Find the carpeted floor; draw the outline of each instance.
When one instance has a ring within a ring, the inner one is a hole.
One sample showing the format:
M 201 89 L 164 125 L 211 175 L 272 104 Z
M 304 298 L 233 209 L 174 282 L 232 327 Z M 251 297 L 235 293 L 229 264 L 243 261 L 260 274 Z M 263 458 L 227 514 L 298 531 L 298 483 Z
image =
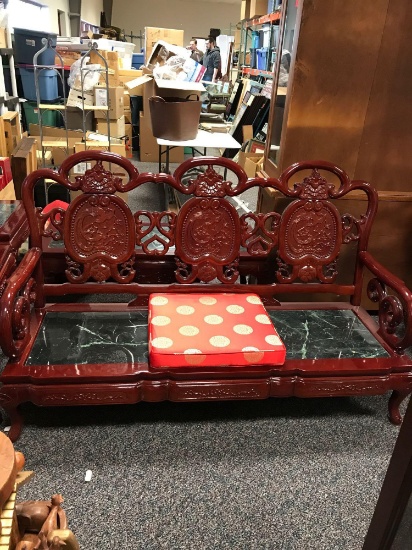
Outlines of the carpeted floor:
M 77 534 L 82 549 L 210 549 L 353 550 L 361 548 L 398 431 L 386 419 L 386 397 L 299 400 L 291 398 L 279 400 L 185 404 L 163 403 L 143 403 L 133 406 L 93 407 L 42 409 L 29 405 L 24 406 L 26 424 L 22 435 L 15 447 L 26 455 L 26 468 L 36 471 L 34 479 L 19 491 L 19 499 L 48 499 L 55 491 L 63 494 L 70 527 Z M 87 469 L 92 469 L 93 476 L 89 484 L 83 481 Z
M 19 499 L 47 499 L 56 492 L 63 493 L 70 526 L 77 536 L 82 550 L 125 549 L 200 549 L 359 550 L 362 546 L 398 431 L 386 418 L 388 396 L 362 398 L 302 399 L 184 404 L 166 403 L 143 403 L 133 406 L 93 407 L 42 409 L 27 404 L 23 407 L 26 423 L 22 436 L 14 447 L 26 455 L 26 469 L 35 470 L 35 478 L 18 492 Z M 165 198 L 148 194 L 129 197 L 129 204 L 139 204 L 139 208 L 157 208 Z M 94 474 L 88 484 L 83 478 L 89 468 Z M 154 168 L 138 165 L 143 172 Z

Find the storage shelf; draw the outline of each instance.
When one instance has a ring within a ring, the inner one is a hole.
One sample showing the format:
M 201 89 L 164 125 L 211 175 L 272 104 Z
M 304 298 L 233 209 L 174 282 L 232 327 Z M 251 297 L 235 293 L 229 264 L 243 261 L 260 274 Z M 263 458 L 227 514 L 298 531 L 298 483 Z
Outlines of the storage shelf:
M 67 106 L 68 107 L 72 107 L 69 105 L 65 106 L 64 104 L 39 104 L 39 109 L 50 110 L 65 110 Z M 84 105 L 84 110 L 95 111 L 108 111 L 110 107 L 106 106 L 94 106 Z M 78 108 L 83 108 L 79 106 Z
M 63 104 L 41 104 L 41 102 L 38 106 L 39 109 L 56 110 L 63 110 L 65 109 L 65 105 Z
M 267 23 L 269 23 L 280 20 L 281 16 L 280 12 L 276 12 L 265 15 L 261 16 L 261 17 L 249 20 L 248 25 L 250 27 L 258 26 Z
M 253 69 L 249 67 L 243 67 L 242 69 L 242 73 L 246 74 L 250 74 L 252 76 L 261 76 L 267 78 L 273 78 L 273 72 L 271 71 L 266 71 L 259 69 Z

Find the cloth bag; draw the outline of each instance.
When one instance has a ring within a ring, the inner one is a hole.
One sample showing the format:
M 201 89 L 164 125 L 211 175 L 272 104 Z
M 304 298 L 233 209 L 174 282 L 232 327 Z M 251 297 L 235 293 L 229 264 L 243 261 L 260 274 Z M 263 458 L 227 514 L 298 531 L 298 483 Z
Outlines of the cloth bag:
M 153 134 L 155 137 L 173 141 L 182 141 L 191 140 L 195 138 L 197 134 L 201 110 L 201 102 L 196 94 L 192 94 L 184 98 L 171 97 L 165 98 L 154 96 L 149 99 L 149 103 Z M 196 100 L 190 100 L 192 96 L 196 97 Z

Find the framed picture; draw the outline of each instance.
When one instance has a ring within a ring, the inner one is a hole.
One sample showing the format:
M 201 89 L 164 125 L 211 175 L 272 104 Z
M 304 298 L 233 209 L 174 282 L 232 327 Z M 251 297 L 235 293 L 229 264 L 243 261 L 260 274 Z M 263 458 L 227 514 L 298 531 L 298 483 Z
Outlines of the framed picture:
M 253 139 L 249 141 L 248 152 L 255 153 L 262 153 L 263 155 L 265 148 L 265 143 L 255 139 Z

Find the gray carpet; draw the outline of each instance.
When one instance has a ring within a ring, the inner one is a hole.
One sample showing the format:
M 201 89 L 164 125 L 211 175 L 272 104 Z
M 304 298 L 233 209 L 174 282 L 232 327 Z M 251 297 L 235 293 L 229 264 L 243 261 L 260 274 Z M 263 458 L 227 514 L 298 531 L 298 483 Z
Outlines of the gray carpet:
M 41 409 L 28 404 L 23 407 L 26 423 L 23 433 L 15 447 L 26 455 L 26 469 L 35 470 L 35 478 L 19 491 L 18 499 L 48 499 L 55 492 L 63 493 L 70 526 L 77 536 L 82 550 L 123 549 L 200 549 L 359 550 L 362 546 L 398 431 L 386 418 L 387 396 L 361 398 L 301 399 L 183 404 L 165 403 L 142 403 L 135 406 L 92 407 Z M 141 208 L 155 208 L 164 200 L 149 193 L 129 198 Z M 94 474 L 89 484 L 83 481 L 88 468 Z M 154 167 L 138 167 L 144 171 Z
M 78 537 L 82 549 L 213 549 L 352 550 L 361 549 L 398 430 L 387 422 L 385 415 L 387 399 L 382 397 L 299 400 L 293 398 L 266 401 L 183 404 L 165 403 L 143 403 L 133 406 L 93 407 L 42 409 L 29 405 L 24 406 L 26 424 L 22 435 L 15 447 L 26 455 L 26 468 L 36 471 L 35 478 L 19 492 L 19 499 L 48 498 L 55 492 L 63 493 L 70 526 Z M 90 483 L 84 482 L 84 474 L 90 468 L 94 474 Z

